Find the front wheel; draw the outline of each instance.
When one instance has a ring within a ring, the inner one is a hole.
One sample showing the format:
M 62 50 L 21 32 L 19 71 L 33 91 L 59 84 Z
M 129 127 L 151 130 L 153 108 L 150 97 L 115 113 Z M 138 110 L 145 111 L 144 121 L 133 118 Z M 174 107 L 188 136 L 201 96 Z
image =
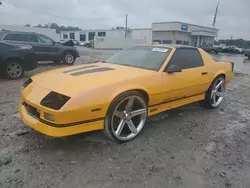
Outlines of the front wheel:
M 111 105 L 107 113 L 105 120 L 105 127 L 104 131 L 108 137 L 117 142 L 120 143 L 126 142 L 131 140 L 138 136 L 141 131 L 143 128 L 147 118 L 147 103 L 144 98 L 141 94 L 135 91 L 131 91 L 121 95 L 114 100 Z
M 221 104 L 223 100 L 225 95 L 226 87 L 225 77 L 223 76 L 218 76 L 212 83 L 209 89 L 206 94 L 205 99 L 204 101 L 201 101 L 201 104 L 206 108 L 210 109 L 217 108 Z
M 70 52 L 66 52 L 63 56 L 63 58 L 62 59 L 64 64 L 69 65 L 73 65 L 74 64 L 76 59 L 74 55 Z
M 21 63 L 17 60 L 11 60 L 7 62 L 6 66 L 4 72 L 5 70 L 5 75 L 10 79 L 18 79 L 22 77 L 24 73 L 24 69 L 22 65 L 22 63 Z

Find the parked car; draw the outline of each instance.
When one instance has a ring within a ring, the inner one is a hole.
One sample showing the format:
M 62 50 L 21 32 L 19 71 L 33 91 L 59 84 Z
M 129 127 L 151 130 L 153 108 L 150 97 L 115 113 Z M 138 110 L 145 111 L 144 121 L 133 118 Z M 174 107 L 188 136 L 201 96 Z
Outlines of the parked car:
M 65 46 L 70 46 L 74 47 L 75 45 L 73 41 L 74 40 L 61 40 L 60 43 Z
M 250 60 L 250 49 L 245 51 L 245 56 L 247 56 Z
M 71 46 L 63 45 L 42 34 L 35 33 L 21 32 L 16 32 L 10 31 L 12 32 L 7 32 L 3 34 L 1 40 L 4 41 L 11 43 L 28 45 L 32 46 L 35 51 L 37 58 L 38 61 L 52 61 L 55 63 L 60 63 L 62 60 L 64 64 L 70 65 L 74 64 L 75 61 L 78 56 L 79 58 L 79 53 L 76 49 L 76 48 Z
M 80 41 L 79 44 L 79 46 L 85 46 L 86 42 L 87 41 Z
M 77 40 L 72 40 L 74 44 L 75 45 L 79 45 L 79 41 Z
M 25 70 L 26 71 L 32 70 L 37 67 L 37 61 L 34 49 L 31 46 L 19 45 L 10 44 L 5 42 L 0 42 L 0 73 L 10 79 L 17 79 L 23 76 Z
M 217 54 L 222 52 L 223 50 L 223 48 L 221 47 L 210 45 L 202 45 L 201 48 L 205 51 L 209 53 L 213 53 Z
M 236 53 L 240 54 L 244 53 L 244 50 L 235 46 L 228 46 L 223 49 L 223 53 Z
M 82 133 L 97 130 L 103 130 L 109 138 L 119 143 L 129 141 L 139 135 L 147 121 L 147 117 L 160 113 L 167 110 L 198 101 L 206 108 L 215 108 L 219 107 L 225 97 L 226 85 L 232 80 L 234 64 L 229 62 L 215 62 L 203 49 L 183 46 L 161 46 L 147 45 L 132 47 L 122 51 L 103 62 L 64 68 L 50 71 L 32 77 L 26 81 L 21 92 L 22 96 L 19 111 L 24 122 L 32 128 L 44 134 L 56 137 L 60 137 Z

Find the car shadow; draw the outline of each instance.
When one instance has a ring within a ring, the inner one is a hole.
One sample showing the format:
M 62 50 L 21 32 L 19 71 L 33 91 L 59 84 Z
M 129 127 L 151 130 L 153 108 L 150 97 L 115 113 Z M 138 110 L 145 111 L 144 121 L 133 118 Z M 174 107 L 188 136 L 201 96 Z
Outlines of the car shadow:
M 97 131 L 85 133 L 80 134 L 66 137 L 58 138 L 54 138 L 42 135 L 38 132 L 34 131 L 31 132 L 29 139 L 31 139 L 25 143 L 36 145 L 38 145 L 37 152 L 46 155 L 55 153 L 60 152 L 66 155 L 71 155 L 71 153 L 79 153 L 87 155 L 93 154 L 99 154 L 106 151 L 108 148 L 115 151 L 120 150 L 125 148 L 136 147 L 140 148 L 152 138 L 156 138 L 155 140 L 151 140 L 152 144 L 157 145 L 159 141 L 158 139 L 158 135 L 169 134 L 168 131 L 170 131 L 172 137 L 178 137 L 179 131 L 175 129 L 176 122 L 180 128 L 186 125 L 178 124 L 178 118 L 187 118 L 184 116 L 189 116 L 188 114 L 199 111 L 201 108 L 198 104 L 194 103 L 194 104 L 189 105 L 158 114 L 149 118 L 148 119 L 146 124 L 140 135 L 139 135 L 133 140 L 129 142 L 122 144 L 118 144 L 110 140 L 104 135 L 103 131 Z M 74 159 L 70 160 L 82 160 L 74 155 Z

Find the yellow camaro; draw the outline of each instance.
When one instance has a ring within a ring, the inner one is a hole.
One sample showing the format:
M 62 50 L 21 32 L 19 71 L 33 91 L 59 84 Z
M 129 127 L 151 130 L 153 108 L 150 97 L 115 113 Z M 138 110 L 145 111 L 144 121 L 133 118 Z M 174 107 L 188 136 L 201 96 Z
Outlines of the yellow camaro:
M 24 122 L 32 128 L 44 134 L 55 137 L 59 137 L 97 130 L 103 130 L 112 139 L 117 142 L 123 142 L 128 141 L 136 137 L 144 127 L 147 117 L 174 108 L 198 101 L 206 108 L 215 108 L 219 106 L 223 100 L 227 82 L 232 80 L 233 72 L 233 63 L 221 62 L 216 62 L 205 52 L 201 49 L 197 48 L 180 46 L 172 46 L 150 45 L 148 46 L 138 46 L 123 50 L 104 62 L 95 63 L 57 69 L 38 74 L 27 80 L 22 87 L 22 100 L 19 107 L 20 113 Z

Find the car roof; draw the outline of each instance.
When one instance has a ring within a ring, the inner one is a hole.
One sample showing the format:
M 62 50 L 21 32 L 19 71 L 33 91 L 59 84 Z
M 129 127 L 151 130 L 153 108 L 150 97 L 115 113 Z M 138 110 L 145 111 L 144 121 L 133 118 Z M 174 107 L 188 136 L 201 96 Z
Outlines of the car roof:
M 185 45 L 170 44 L 168 44 L 164 45 L 166 44 L 154 44 L 152 45 L 148 45 L 150 46 L 161 47 L 165 47 L 179 49 L 199 49 L 196 47 Z
M 34 34 L 38 34 L 34 32 L 30 32 L 16 31 L 0 31 L 1 34 L 3 32 L 5 34 L 9 33 L 16 34 L 32 34 L 30 33 Z

